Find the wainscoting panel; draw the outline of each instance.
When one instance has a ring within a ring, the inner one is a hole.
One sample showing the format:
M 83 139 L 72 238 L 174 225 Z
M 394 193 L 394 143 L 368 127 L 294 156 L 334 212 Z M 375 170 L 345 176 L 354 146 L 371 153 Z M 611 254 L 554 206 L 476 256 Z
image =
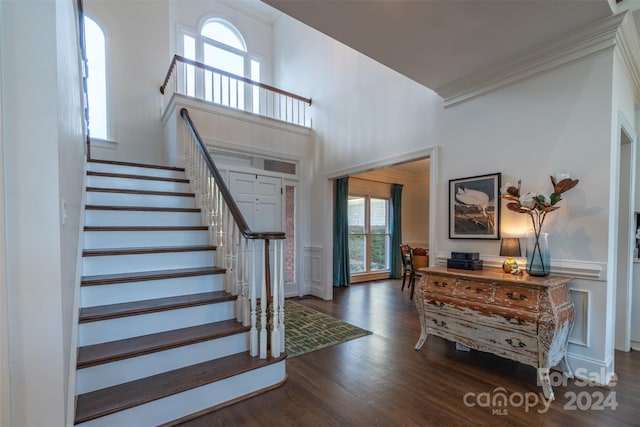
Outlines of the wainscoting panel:
M 589 310 L 590 292 L 586 290 L 570 289 L 570 294 L 573 300 L 576 312 L 575 321 L 574 325 L 569 337 L 569 342 L 578 345 L 585 347 L 589 347 Z
M 304 278 L 305 294 L 310 294 L 325 299 L 325 290 L 323 284 L 324 249 L 321 247 L 305 247 L 304 254 Z

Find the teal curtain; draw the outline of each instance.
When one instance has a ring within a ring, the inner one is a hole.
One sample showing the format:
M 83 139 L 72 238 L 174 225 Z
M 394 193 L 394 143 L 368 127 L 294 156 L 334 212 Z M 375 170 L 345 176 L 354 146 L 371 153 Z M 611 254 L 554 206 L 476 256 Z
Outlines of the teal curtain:
M 334 238 L 333 247 L 333 287 L 350 286 L 350 264 L 349 259 L 348 236 L 348 177 L 335 180 Z
M 402 216 L 401 212 L 402 198 L 402 194 L 403 184 L 391 184 L 391 203 L 390 226 L 390 236 L 391 244 L 389 249 L 390 251 L 390 278 L 394 278 L 396 279 L 401 277 L 402 263 L 400 248 L 400 244 L 402 244 L 402 229 L 401 220 Z

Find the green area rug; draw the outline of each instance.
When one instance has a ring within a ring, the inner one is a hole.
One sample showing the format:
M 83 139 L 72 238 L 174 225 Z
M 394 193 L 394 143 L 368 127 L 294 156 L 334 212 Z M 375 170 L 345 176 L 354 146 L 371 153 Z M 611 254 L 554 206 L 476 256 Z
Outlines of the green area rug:
M 285 346 L 290 358 L 371 334 L 371 332 L 360 328 L 290 300 L 285 300 Z

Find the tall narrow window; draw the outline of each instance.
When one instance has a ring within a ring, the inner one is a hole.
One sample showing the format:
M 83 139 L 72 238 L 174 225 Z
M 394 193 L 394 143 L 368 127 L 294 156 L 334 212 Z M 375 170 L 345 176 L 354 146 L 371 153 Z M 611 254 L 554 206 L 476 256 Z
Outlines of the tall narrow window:
M 285 185 L 285 229 L 286 233 L 285 248 L 285 284 L 295 283 L 295 248 L 295 205 L 296 207 L 295 193 L 296 187 L 292 185 Z
M 90 18 L 85 15 L 84 19 L 86 51 L 88 71 L 87 82 L 87 91 L 89 111 L 89 125 L 91 138 L 108 139 L 108 128 L 106 70 L 106 46 L 104 33 L 98 24 Z
M 388 199 L 375 198 L 368 196 L 358 196 L 350 195 L 348 202 L 349 241 L 350 269 L 351 273 L 358 273 L 387 271 L 389 267 L 389 203 Z

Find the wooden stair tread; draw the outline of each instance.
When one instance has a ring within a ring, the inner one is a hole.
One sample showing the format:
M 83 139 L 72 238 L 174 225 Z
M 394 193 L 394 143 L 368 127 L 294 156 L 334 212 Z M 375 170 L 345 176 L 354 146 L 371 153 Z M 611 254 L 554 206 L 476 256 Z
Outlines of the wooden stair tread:
M 154 169 L 170 170 L 171 171 L 184 172 L 184 168 L 169 166 L 158 165 L 138 163 L 132 162 L 116 161 L 108 160 L 92 159 L 88 159 L 88 163 L 95 163 L 116 165 L 138 167 Z
M 189 197 L 195 197 L 195 193 L 185 192 L 156 191 L 152 190 L 123 189 L 119 188 L 86 187 L 86 192 L 116 193 L 121 194 L 151 195 L 162 196 Z
M 244 325 L 234 319 L 221 321 L 141 336 L 82 347 L 78 349 L 77 368 L 81 369 L 160 351 L 232 335 L 249 331 L 250 327 Z
M 102 172 L 87 171 L 87 176 L 109 177 L 114 178 L 136 179 L 141 180 L 162 181 L 182 183 L 189 183 L 189 180 L 185 178 L 180 178 L 162 177 L 145 175 L 127 174 L 118 173 Z
M 216 250 L 217 246 L 207 245 L 198 245 L 194 246 L 180 246 L 162 247 L 158 246 L 126 248 L 113 248 L 91 249 L 87 249 L 83 250 L 83 257 L 100 256 L 123 255 L 143 254 L 164 253 L 189 252 L 208 251 Z
M 83 231 L 153 231 L 204 231 L 208 230 L 208 226 L 85 226 Z
M 135 211 L 158 212 L 191 212 L 196 213 L 202 211 L 198 208 L 187 208 L 165 207 L 136 206 L 126 206 L 104 205 L 86 205 L 84 210 L 98 210 L 121 211 Z
M 87 286 L 133 282 L 146 281 L 185 277 L 218 274 L 224 274 L 226 269 L 218 267 L 194 267 L 192 268 L 162 270 L 126 273 L 121 273 L 101 275 L 87 276 L 82 277 L 81 282 L 81 286 Z
M 276 363 L 286 358 L 286 352 L 277 358 L 260 359 L 256 357 L 251 357 L 247 352 L 237 354 L 193 365 L 99 390 L 77 395 L 75 424 L 77 424 L 175 394 L 218 381 L 229 377 Z
M 81 308 L 79 319 L 79 323 L 84 323 L 104 320 L 175 309 L 191 307 L 208 304 L 230 301 L 234 301 L 237 297 L 225 291 L 213 291 L 203 293 L 184 295 L 137 301 Z

